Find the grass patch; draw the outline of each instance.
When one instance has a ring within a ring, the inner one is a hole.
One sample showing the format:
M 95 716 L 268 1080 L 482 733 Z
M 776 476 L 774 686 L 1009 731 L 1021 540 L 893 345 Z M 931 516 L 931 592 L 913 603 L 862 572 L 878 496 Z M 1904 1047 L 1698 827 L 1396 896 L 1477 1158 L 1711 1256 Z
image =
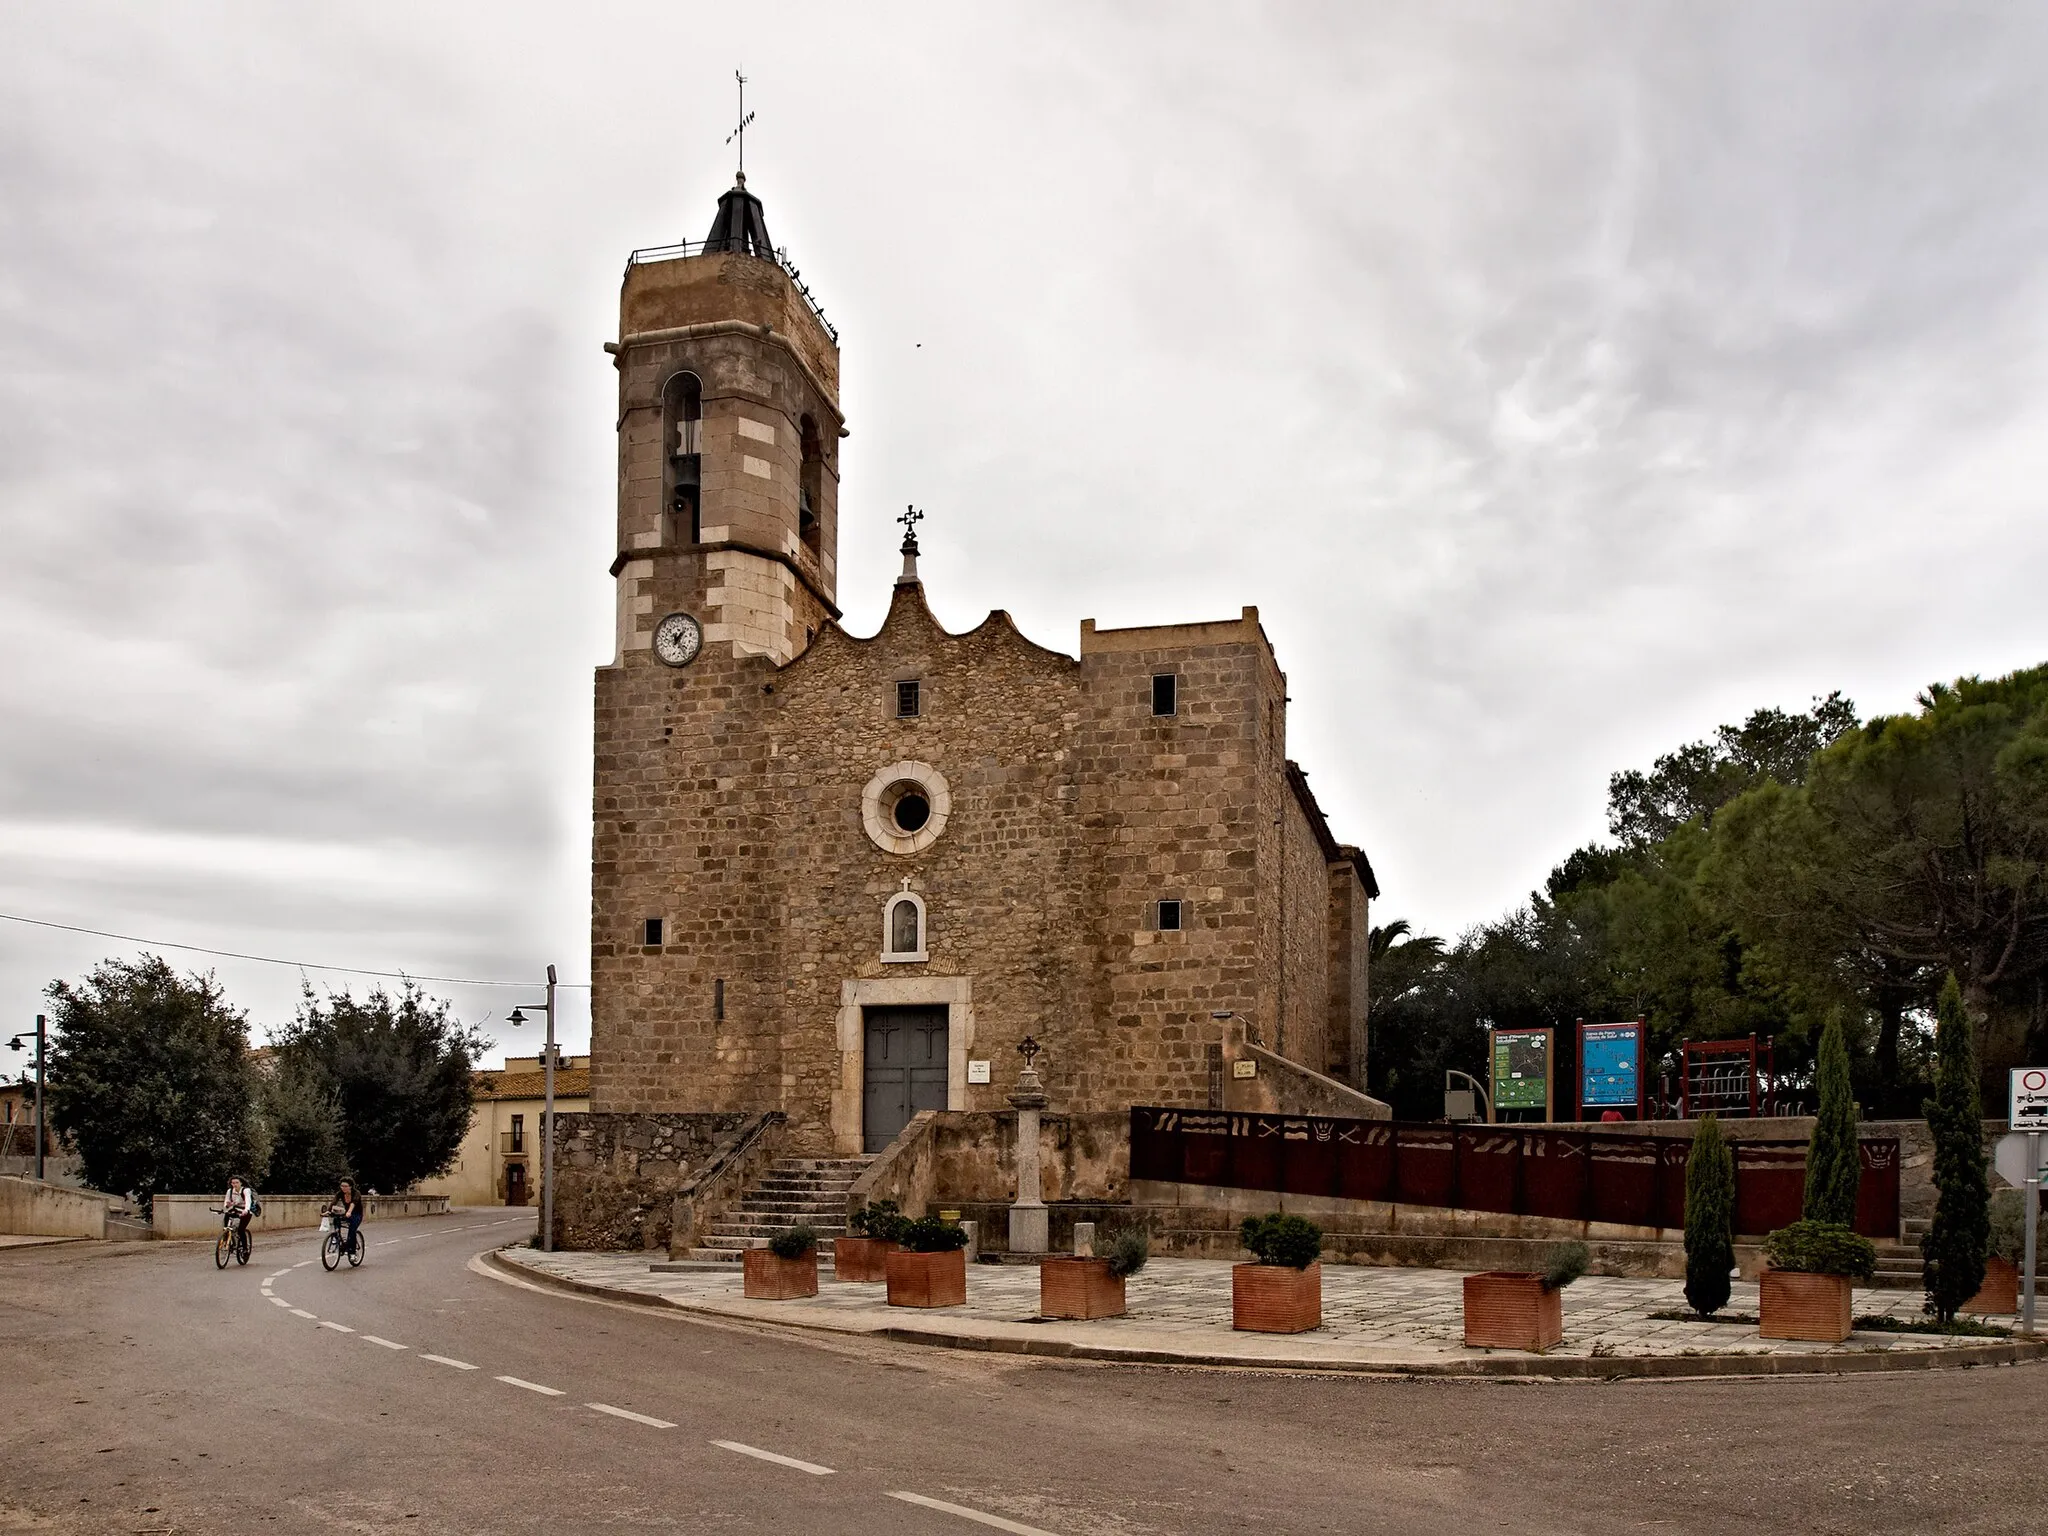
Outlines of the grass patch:
M 1855 1330 L 1931 1335 L 2005 1338 L 2010 1336 L 2010 1330 L 1969 1318 L 1960 1317 L 1946 1324 L 1932 1319 L 1905 1319 L 1876 1315 L 1859 1315 L 1852 1320 Z
M 1722 1312 L 1707 1316 L 1688 1310 L 1671 1310 L 1649 1313 L 1651 1320 L 1709 1323 L 1743 1326 L 1758 1326 L 1760 1319 L 1754 1314 Z

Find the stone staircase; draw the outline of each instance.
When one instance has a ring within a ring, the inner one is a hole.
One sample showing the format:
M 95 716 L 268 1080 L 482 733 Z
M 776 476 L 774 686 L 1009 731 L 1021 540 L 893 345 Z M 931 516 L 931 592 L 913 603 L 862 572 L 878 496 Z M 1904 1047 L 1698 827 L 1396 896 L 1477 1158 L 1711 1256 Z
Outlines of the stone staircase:
M 778 1160 L 742 1198 L 704 1232 L 700 1246 L 688 1250 L 689 1260 L 738 1263 L 743 1249 L 765 1246 L 774 1233 L 801 1222 L 818 1232 L 820 1259 L 829 1258 L 835 1237 L 845 1234 L 846 1199 L 856 1179 L 874 1159 L 866 1156 L 841 1159 L 790 1158 Z
M 1878 1258 L 1874 1282 L 1875 1287 L 1885 1289 L 1919 1289 L 1925 1284 L 1924 1265 L 1919 1245 L 1930 1224 L 1926 1218 L 1906 1218 L 1903 1223 L 1904 1235 L 1900 1242 L 1876 1242 Z

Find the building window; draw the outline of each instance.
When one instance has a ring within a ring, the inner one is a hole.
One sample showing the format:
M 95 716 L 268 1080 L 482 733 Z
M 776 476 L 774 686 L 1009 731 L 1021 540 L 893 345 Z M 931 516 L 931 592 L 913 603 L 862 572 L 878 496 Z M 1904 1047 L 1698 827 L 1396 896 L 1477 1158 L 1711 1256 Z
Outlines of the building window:
M 1176 899 L 1167 899 L 1156 902 L 1156 927 L 1158 931 L 1167 932 L 1180 931 L 1183 926 L 1183 901 Z
M 643 944 L 648 947 L 661 947 L 664 942 L 664 920 L 659 917 L 648 917 L 643 922 Z
M 861 813 L 864 829 L 877 847 L 901 857 L 917 853 L 933 844 L 945 829 L 951 810 L 950 790 L 945 777 L 929 764 L 904 760 L 880 769 L 862 791 Z
M 671 519 L 670 541 L 701 543 L 701 464 L 702 410 L 701 381 L 694 373 L 682 372 L 672 377 L 664 388 L 665 413 L 668 424 L 668 508 Z
M 799 537 L 804 547 L 815 557 L 820 557 L 822 541 L 822 488 L 823 456 L 821 440 L 814 420 L 807 414 L 800 418 L 801 461 L 799 480 Z
M 918 717 L 921 713 L 921 683 L 917 680 L 903 680 L 896 683 L 896 714 L 898 718 Z
M 1156 716 L 1174 716 L 1177 712 L 1177 674 L 1156 674 L 1152 679 L 1152 713 Z
M 716 1022 L 723 1022 L 726 1015 L 726 984 L 724 978 L 716 978 L 714 984 L 714 1018 Z
M 926 911 L 924 902 L 917 894 L 906 890 L 890 898 L 884 909 L 882 961 L 891 963 L 922 962 L 928 958 L 926 934 Z
M 511 1115 L 510 1152 L 521 1153 L 525 1151 L 524 1130 L 524 1114 Z

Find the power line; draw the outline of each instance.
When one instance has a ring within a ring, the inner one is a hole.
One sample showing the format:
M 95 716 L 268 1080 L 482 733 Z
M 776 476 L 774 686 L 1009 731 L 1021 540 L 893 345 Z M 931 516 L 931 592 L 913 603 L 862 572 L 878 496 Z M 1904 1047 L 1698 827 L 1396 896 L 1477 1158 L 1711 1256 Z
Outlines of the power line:
M 307 970 L 316 970 L 406 981 L 417 981 L 451 985 L 487 987 L 531 987 L 543 984 L 535 981 L 513 981 L 447 977 L 306 962 L 138 937 L 0 912 L 0 919 L 33 926 L 117 940 L 153 948 L 170 949 Z M 591 984 L 562 982 L 559 987 L 587 989 Z

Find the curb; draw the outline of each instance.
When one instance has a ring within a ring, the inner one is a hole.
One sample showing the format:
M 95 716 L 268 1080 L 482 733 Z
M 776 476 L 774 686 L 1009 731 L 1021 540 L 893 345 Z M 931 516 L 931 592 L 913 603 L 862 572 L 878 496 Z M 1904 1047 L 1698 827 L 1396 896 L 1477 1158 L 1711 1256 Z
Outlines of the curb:
M 1740 1355 L 1561 1357 L 1489 1354 L 1437 1362 L 1332 1361 L 1313 1357 L 1249 1357 L 1225 1353 L 1080 1344 L 1065 1340 L 1018 1339 L 887 1326 L 856 1330 L 795 1318 L 776 1320 L 734 1314 L 650 1294 L 617 1289 L 554 1275 L 507 1260 L 494 1248 L 484 1261 L 505 1274 L 570 1293 L 719 1321 L 974 1352 L 1135 1365 L 1194 1366 L 1385 1377 L 1578 1379 L 1593 1380 L 1732 1378 L 1954 1369 L 2022 1363 L 2048 1356 L 2048 1340 L 2013 1339 L 1939 1348 L 1900 1349 L 1839 1355 Z

